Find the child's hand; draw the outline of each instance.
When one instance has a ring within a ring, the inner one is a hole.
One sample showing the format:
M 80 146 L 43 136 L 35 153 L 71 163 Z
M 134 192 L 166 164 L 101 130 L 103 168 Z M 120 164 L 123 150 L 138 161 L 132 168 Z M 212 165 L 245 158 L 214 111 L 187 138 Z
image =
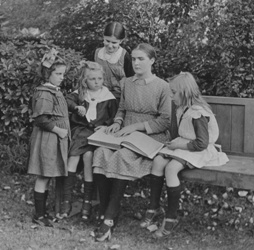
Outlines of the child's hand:
M 178 149 L 182 149 L 186 150 L 188 149 L 187 144 L 189 141 L 189 140 L 178 137 L 173 140 L 169 142 L 166 142 L 165 144 L 167 148 L 173 150 Z
M 68 136 L 68 130 L 66 129 L 60 128 L 56 126 L 55 126 L 52 131 L 53 132 L 55 133 L 62 139 Z
M 82 106 L 77 106 L 76 105 L 75 110 L 77 110 L 78 115 L 83 116 L 81 117 L 85 116 L 86 112 L 86 108 Z
M 66 137 L 67 137 L 68 134 L 68 130 L 67 129 L 63 129 L 59 128 L 58 136 L 62 139 Z
M 177 143 L 173 142 L 166 142 L 165 144 L 168 149 L 173 150 L 178 148 L 180 148 L 176 146 L 178 146 Z

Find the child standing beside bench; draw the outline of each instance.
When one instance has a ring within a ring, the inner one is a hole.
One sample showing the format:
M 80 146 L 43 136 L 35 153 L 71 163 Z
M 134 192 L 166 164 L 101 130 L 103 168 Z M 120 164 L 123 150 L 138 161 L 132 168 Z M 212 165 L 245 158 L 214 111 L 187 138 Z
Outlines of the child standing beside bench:
M 30 143 L 30 152 L 28 166 L 28 173 L 31 174 L 37 175 L 34 190 L 35 210 L 35 214 L 33 218 L 33 222 L 44 226 L 52 227 L 51 220 L 53 219 L 46 211 L 46 202 L 48 194 L 47 186 L 52 177 L 67 176 L 68 141 L 70 135 L 70 131 L 68 115 L 68 108 L 64 97 L 59 87 L 64 78 L 66 67 L 65 62 L 57 55 L 58 53 L 56 50 L 52 49 L 49 53 L 45 54 L 42 60 L 41 69 L 41 75 L 44 81 L 42 84 L 35 89 L 32 99 L 32 106 L 34 122 L 34 125 Z

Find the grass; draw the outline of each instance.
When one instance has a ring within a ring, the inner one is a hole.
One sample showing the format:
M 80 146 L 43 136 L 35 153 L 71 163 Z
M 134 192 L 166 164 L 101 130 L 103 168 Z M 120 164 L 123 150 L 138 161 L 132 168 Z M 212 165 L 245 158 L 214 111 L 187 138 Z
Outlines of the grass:
M 223 188 L 185 183 L 186 188 L 182 194 L 181 210 L 179 212 L 180 224 L 168 239 L 161 241 L 154 240 L 148 230 L 140 229 L 139 225 L 140 221 L 137 218 L 137 213 L 144 214 L 148 203 L 148 189 L 143 181 L 132 183 L 127 190 L 127 194 L 122 203 L 122 209 L 117 227 L 110 242 L 101 243 L 95 242 L 89 235 L 94 227 L 93 220 L 86 224 L 81 221 L 78 213 L 67 220 L 56 223 L 54 228 L 46 228 L 38 227 L 34 228 L 31 219 L 34 210 L 33 203 L 33 193 L 34 177 L 16 174 L 11 175 L 0 171 L 1 178 L 0 189 L 0 236 L 0 250 L 34 250 L 38 249 L 47 250 L 79 250 L 83 249 L 94 250 L 112 249 L 127 250 L 194 250 L 198 249 L 203 250 L 222 250 L 240 250 L 253 249 L 254 243 L 253 232 L 253 195 L 250 191 L 246 196 L 239 197 L 238 190 L 230 191 Z M 78 182 L 75 191 L 75 201 L 81 198 L 80 190 L 82 184 Z M 51 191 L 49 207 L 51 213 L 53 210 L 53 195 Z M 165 205 L 165 198 L 160 201 Z M 53 191 L 53 184 L 50 189 Z M 226 202 L 228 206 L 224 206 Z

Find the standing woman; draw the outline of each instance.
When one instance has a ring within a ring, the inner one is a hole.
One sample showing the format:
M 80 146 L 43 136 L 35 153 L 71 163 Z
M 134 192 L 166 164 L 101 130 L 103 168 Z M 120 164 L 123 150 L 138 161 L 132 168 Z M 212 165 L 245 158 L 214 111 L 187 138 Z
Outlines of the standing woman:
M 141 131 L 161 142 L 165 142 L 169 139 L 167 135 L 167 130 L 170 126 L 171 102 L 169 84 L 163 80 L 152 74 L 152 66 L 155 60 L 156 56 L 155 50 L 151 45 L 143 43 L 138 45 L 132 52 L 132 62 L 135 73 L 133 77 L 124 79 L 124 83 L 119 108 L 112 125 L 106 128 L 105 133 L 113 133 L 117 136 L 124 136 L 135 131 Z M 131 150 L 124 148 L 115 151 L 102 147 L 96 149 L 94 156 L 94 177 L 99 190 L 100 200 L 100 217 L 101 223 L 99 227 L 95 232 L 95 239 L 98 241 L 103 241 L 111 237 L 112 228 L 115 224 L 115 221 L 120 209 L 120 203 L 129 180 L 135 180 L 151 173 L 152 160 L 139 155 Z
M 120 80 L 125 77 L 129 77 L 135 75 L 132 67 L 131 58 L 130 54 L 126 50 L 120 46 L 125 37 L 125 30 L 122 24 L 118 22 L 112 22 L 107 24 L 104 30 L 103 37 L 104 35 L 104 47 L 99 48 L 95 51 L 95 55 L 94 60 L 98 63 L 103 66 L 105 73 L 105 80 L 104 84 L 115 96 L 119 104 L 121 93 Z

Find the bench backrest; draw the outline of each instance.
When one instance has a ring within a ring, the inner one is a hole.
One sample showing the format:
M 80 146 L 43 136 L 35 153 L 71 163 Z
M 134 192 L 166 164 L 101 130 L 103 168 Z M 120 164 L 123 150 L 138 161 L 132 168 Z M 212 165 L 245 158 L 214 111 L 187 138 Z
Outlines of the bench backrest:
M 241 155 L 246 156 L 254 156 L 254 98 L 241 98 L 225 97 L 209 96 L 205 96 L 206 101 L 210 104 L 215 115 L 219 126 L 220 134 L 217 143 L 221 145 L 223 151 L 229 154 Z M 175 109 L 175 105 L 172 105 L 172 118 L 171 129 L 173 137 L 176 135 L 177 128 L 176 123 Z

